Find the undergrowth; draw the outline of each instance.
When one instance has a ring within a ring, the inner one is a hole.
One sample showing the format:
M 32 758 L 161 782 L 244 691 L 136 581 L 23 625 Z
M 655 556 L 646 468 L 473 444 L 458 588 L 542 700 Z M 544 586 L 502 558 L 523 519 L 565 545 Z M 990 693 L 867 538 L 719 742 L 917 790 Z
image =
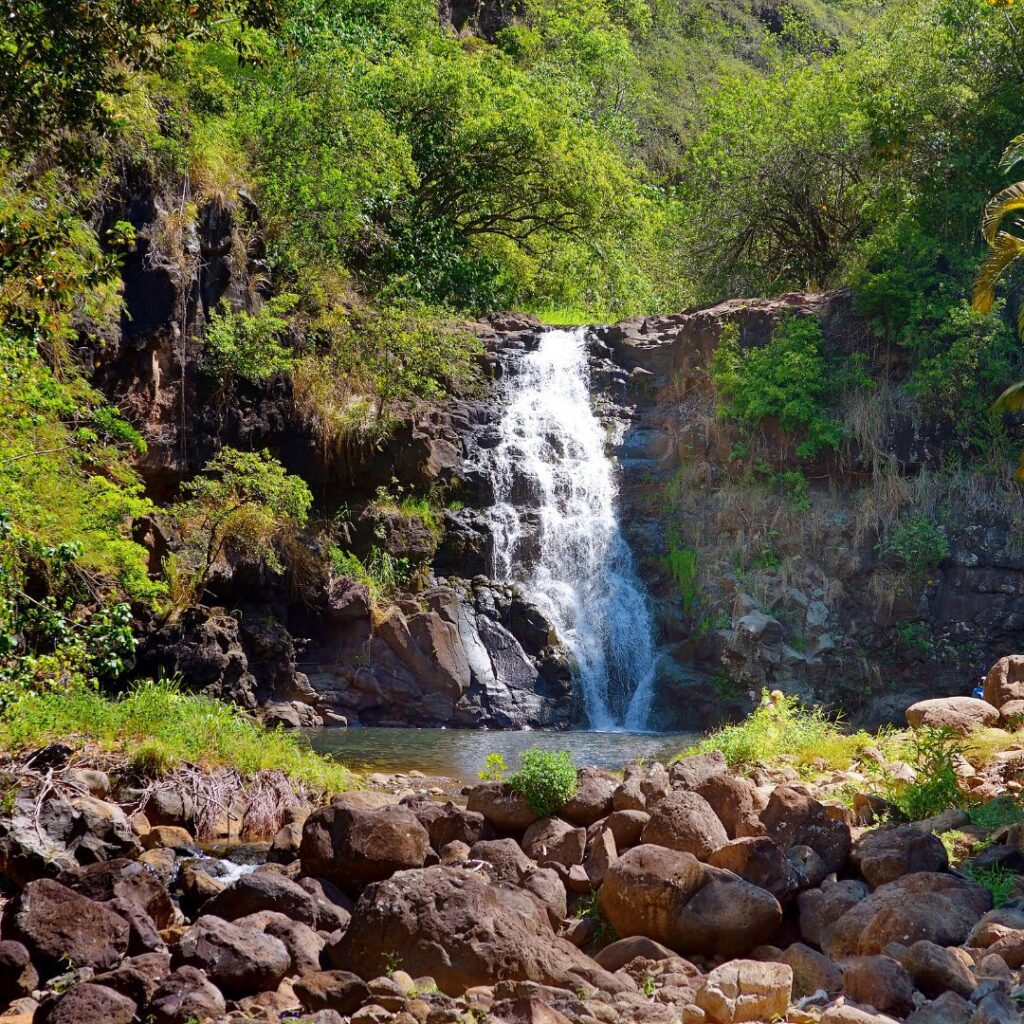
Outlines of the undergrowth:
M 577 781 L 576 769 L 569 751 L 544 751 L 537 747 L 523 752 L 519 768 L 508 780 L 513 789 L 525 797 L 530 807 L 538 816 L 543 817 L 556 813 L 576 793 Z
M 142 682 L 120 698 L 111 699 L 88 687 L 22 696 L 9 706 L 0 722 L 0 749 L 13 752 L 34 748 L 56 740 L 75 745 L 94 744 L 107 751 L 124 754 L 133 766 L 146 776 L 161 776 L 186 763 L 205 768 L 230 767 L 247 776 L 262 771 L 279 771 L 317 793 L 330 794 L 347 790 L 353 781 L 348 769 L 307 749 L 289 732 L 266 730 L 236 706 L 186 693 L 173 681 Z

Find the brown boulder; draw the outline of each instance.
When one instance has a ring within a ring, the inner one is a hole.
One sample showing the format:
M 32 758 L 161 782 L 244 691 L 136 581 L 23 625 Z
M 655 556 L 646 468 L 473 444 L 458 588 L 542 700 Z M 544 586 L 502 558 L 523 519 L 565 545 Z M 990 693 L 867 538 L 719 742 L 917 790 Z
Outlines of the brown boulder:
M 615 941 L 604 947 L 595 955 L 596 962 L 605 969 L 613 972 L 618 970 L 640 956 L 646 960 L 658 961 L 676 958 L 676 954 L 665 946 L 644 936 L 632 936 Z
M 824 952 L 836 959 L 855 954 L 868 955 L 881 953 L 890 942 L 908 946 L 920 940 L 927 940 L 942 946 L 961 945 L 984 912 L 991 906 L 991 894 L 983 887 L 948 874 L 925 872 L 903 876 L 881 887 L 846 911 L 838 920 L 822 944 Z
M 791 996 L 793 976 L 789 966 L 781 963 L 749 960 L 734 960 L 715 968 L 706 976 L 696 994 L 695 1002 L 705 1013 L 707 1020 L 722 1024 L 738 1024 L 751 1021 L 770 1021 L 783 1018 L 789 1006 Z
M 868 886 L 856 880 L 844 880 L 836 882 L 826 882 L 818 889 L 809 890 L 798 895 L 799 923 L 800 932 L 805 941 L 824 950 L 830 940 L 832 932 L 838 920 L 852 907 L 867 897 L 870 893 Z
M 680 788 L 697 790 L 711 778 L 727 774 L 727 764 L 723 753 L 719 750 L 713 750 L 708 752 L 681 758 L 674 762 L 669 770 L 669 774 L 672 785 Z
M 522 848 L 527 855 L 542 866 L 554 863 L 567 867 L 582 863 L 586 844 L 586 829 L 574 827 L 558 817 L 548 817 L 539 820 L 528 827 L 523 837 Z
M 157 928 L 165 928 L 173 921 L 175 911 L 168 890 L 151 871 L 139 862 L 122 858 L 70 869 L 58 876 L 58 882 L 86 897 L 100 902 L 121 899 L 137 904 L 150 917 Z
M 586 827 L 603 818 L 612 812 L 612 798 L 619 784 L 618 778 L 610 773 L 596 767 L 585 767 L 578 771 L 576 792 L 560 810 L 559 815 L 574 825 Z
M 703 865 L 690 854 L 646 843 L 624 853 L 608 871 L 599 896 L 600 906 L 619 936 L 645 935 L 681 953 L 696 952 L 737 956 L 771 939 L 781 920 L 781 907 L 772 895 L 728 872 Z
M 462 808 L 450 801 L 441 804 L 425 799 L 419 799 L 412 801 L 404 801 L 402 805 L 408 807 L 428 833 L 430 844 L 434 850 L 439 851 L 452 842 L 462 842 L 470 846 L 475 842 L 492 838 L 494 834 L 494 830 L 482 814 Z
M 882 1012 L 902 1017 L 912 1012 L 914 1008 L 914 984 L 908 971 L 896 960 L 887 956 L 876 955 L 852 958 L 846 962 L 843 978 L 843 990 L 847 997 L 858 1003 L 869 1005 Z
M 309 925 L 317 924 L 317 904 L 313 896 L 293 881 L 276 871 L 261 870 L 243 875 L 204 904 L 203 912 L 231 921 L 262 911 L 272 911 L 282 914 L 291 919 Z
M 836 963 L 821 953 L 802 943 L 794 943 L 785 950 L 779 958 L 780 962 L 789 965 L 793 973 L 793 994 L 797 997 L 804 997 L 822 989 L 831 996 L 842 990 L 843 972 Z
M 294 983 L 295 994 L 306 1012 L 314 1013 L 321 1010 L 333 1010 L 345 1016 L 352 1014 L 370 997 L 370 990 L 361 978 L 349 972 L 338 970 L 312 972 L 307 974 Z
M 967 696 L 944 697 L 920 701 L 907 708 L 905 713 L 908 724 L 913 728 L 925 727 L 940 728 L 950 728 L 964 735 L 970 733 L 974 728 L 997 725 L 1000 715 L 999 710 L 987 701 Z
M 735 839 L 713 853 L 708 860 L 709 864 L 732 872 L 745 880 L 770 892 L 784 906 L 795 897 L 804 879 L 783 851 L 768 837 Z
M 730 839 L 763 835 L 765 830 L 754 807 L 754 786 L 749 780 L 728 774 L 711 775 L 693 790 L 706 800 L 723 824 Z
M 219 1019 L 225 1014 L 225 1000 L 221 993 L 206 977 L 203 972 L 192 966 L 182 966 L 172 973 L 160 984 L 148 1006 L 148 1015 L 154 1024 L 188 1024 L 195 1021 L 205 1021 Z
M 368 887 L 355 906 L 349 927 L 332 952 L 333 963 L 369 979 L 385 973 L 396 950 L 401 957 L 403 969 L 413 975 L 430 975 L 445 993 L 458 996 L 473 986 L 492 984 L 495 978 L 536 981 L 574 990 L 584 984 L 614 993 L 630 986 L 603 970 L 566 940 L 555 936 L 544 908 L 531 895 L 493 883 L 476 873 L 459 868 L 436 866 L 417 871 L 406 871 Z
M 300 853 L 303 874 L 327 878 L 347 891 L 356 891 L 367 884 L 386 878 L 397 871 L 423 866 L 429 846 L 429 835 L 412 812 L 401 806 L 391 805 L 375 810 L 367 810 L 345 804 L 344 798 L 338 798 L 328 806 L 313 812 L 304 824 Z
M 700 860 L 705 861 L 718 849 L 728 843 L 729 838 L 725 828 L 706 800 L 697 794 L 686 790 L 678 790 L 670 793 L 657 804 L 642 834 L 642 843 L 656 845 L 692 854 Z
M 112 967 L 127 953 L 130 933 L 128 922 L 104 904 L 91 900 L 52 880 L 42 879 L 28 884 L 4 915 L 2 921 L 3 937 L 20 941 L 29 951 L 36 966 L 51 974 L 62 969 L 69 960 L 79 967 L 89 967 L 100 970 Z
M 1009 655 L 998 660 L 988 672 L 984 685 L 984 699 L 995 708 L 1001 708 L 1010 701 L 1024 699 L 1024 655 Z
M 51 1001 L 43 1003 L 33 1019 L 34 1024 L 132 1024 L 136 1014 L 136 1003 L 110 988 L 86 982 L 77 985 Z
M 935 998 L 947 991 L 952 991 L 965 998 L 969 997 L 977 985 L 974 975 L 964 959 L 966 955 L 955 949 L 948 949 L 923 939 L 911 945 L 902 958 L 903 965 L 911 975 L 917 988 L 929 998 Z
M 650 820 L 650 815 L 644 810 L 615 810 L 606 818 L 605 827 L 611 832 L 615 839 L 617 849 L 621 852 L 639 843 L 644 828 Z
M 942 843 L 935 835 L 920 830 L 912 825 L 898 825 L 875 829 L 862 835 L 851 848 L 851 860 L 872 887 L 878 887 L 894 880 L 901 876 L 918 872 L 940 872 L 948 869 L 948 856 Z
M 1013 730 L 1018 729 L 1024 721 L 1024 699 L 1015 699 L 1006 702 L 999 709 L 999 723 L 1002 728 Z
M 181 936 L 174 954 L 176 965 L 197 967 L 205 971 L 210 980 L 229 996 L 238 997 L 275 988 L 288 971 L 291 959 L 283 943 L 250 925 L 229 922 L 211 915 L 204 915 Z
M 9 941 L 0 941 L 0 1007 L 4 1007 L 15 1000 L 30 994 L 39 985 L 39 976 L 32 964 L 29 951 L 21 942 Z
M 537 820 L 538 816 L 530 807 L 525 797 L 511 788 L 507 783 L 483 783 L 472 788 L 468 794 L 467 807 L 469 811 L 479 813 L 499 832 L 522 832 Z
M 592 839 L 588 846 L 584 863 L 584 869 L 591 886 L 596 889 L 602 885 L 608 870 L 618 857 L 614 836 L 609 829 L 602 829 L 599 834 Z
M 851 829 L 846 823 L 832 819 L 823 805 L 803 786 L 779 786 L 773 792 L 766 807 L 759 816 L 769 835 L 781 847 L 786 848 L 796 845 L 806 845 L 815 850 L 825 863 L 829 872 L 840 872 L 845 865 L 851 848 Z

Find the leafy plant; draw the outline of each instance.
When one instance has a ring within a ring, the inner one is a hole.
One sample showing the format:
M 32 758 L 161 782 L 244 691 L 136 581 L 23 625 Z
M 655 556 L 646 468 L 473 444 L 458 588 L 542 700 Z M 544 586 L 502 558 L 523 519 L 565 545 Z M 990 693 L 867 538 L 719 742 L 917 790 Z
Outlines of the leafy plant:
M 1019 876 L 1001 864 L 996 864 L 989 867 L 977 867 L 969 865 L 964 868 L 964 873 L 973 881 L 987 888 L 992 893 L 993 907 L 999 907 L 1006 903 L 1019 894 L 1021 886 L 1021 880 Z
M 963 754 L 963 747 L 960 737 L 950 728 L 919 727 L 911 736 L 907 759 L 915 771 L 916 776 L 914 782 L 887 781 L 884 786 L 884 796 L 912 822 L 933 816 L 951 807 L 961 806 L 963 799 L 955 766 Z
M 534 813 L 542 817 L 554 814 L 575 794 L 577 785 L 577 772 L 570 753 L 566 751 L 547 751 L 533 747 L 522 754 L 519 768 L 509 777 L 509 783 L 514 790 L 524 796 Z
M 1013 797 L 999 797 L 981 804 L 972 804 L 968 810 L 968 815 L 972 825 L 988 832 L 992 832 L 1005 826 L 1024 821 L 1024 808 Z
M 207 370 L 224 382 L 235 377 L 256 383 L 292 369 L 294 362 L 294 354 L 280 343 L 281 336 L 289 329 L 288 315 L 293 311 L 299 297 L 293 294 L 281 294 L 263 303 L 255 313 L 244 311 L 232 311 L 223 304 L 211 318 L 206 328 Z
M 921 579 L 940 565 L 950 554 L 950 543 L 945 529 L 930 516 L 924 513 L 914 513 L 901 519 L 883 543 L 882 550 L 896 560 L 913 579 Z
M 481 781 L 488 782 L 500 782 L 504 780 L 509 770 L 509 769 L 502 755 L 496 752 L 492 752 L 487 755 L 484 768 L 477 773 Z
M 697 553 L 693 548 L 682 546 L 676 531 L 670 529 L 668 537 L 668 548 L 665 557 L 665 563 L 669 573 L 678 590 L 684 612 L 688 615 L 696 608 L 698 597 L 698 588 L 697 584 L 699 573 Z

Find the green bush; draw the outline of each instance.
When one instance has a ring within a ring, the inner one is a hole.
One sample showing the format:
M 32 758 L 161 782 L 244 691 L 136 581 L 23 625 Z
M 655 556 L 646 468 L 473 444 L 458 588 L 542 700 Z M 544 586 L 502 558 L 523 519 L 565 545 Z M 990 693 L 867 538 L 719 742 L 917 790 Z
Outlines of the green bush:
M 740 347 L 738 329 L 731 325 L 725 328 L 712 358 L 711 373 L 719 398 L 718 415 L 735 419 L 748 428 L 758 427 L 767 418 L 775 418 L 784 429 L 799 435 L 798 454 L 809 458 L 825 448 L 837 449 L 842 437 L 840 424 L 828 413 L 827 404 L 833 394 L 824 353 L 824 339 L 820 323 L 813 317 L 791 317 L 781 322 L 766 345 L 744 350 Z
M 973 881 L 983 886 L 991 892 L 994 907 L 999 907 L 1020 894 L 1020 876 L 1002 865 L 996 864 L 986 868 L 969 865 L 964 868 L 964 873 Z
M 255 313 L 244 311 L 234 312 L 223 306 L 210 318 L 205 334 L 207 357 L 206 368 L 224 383 L 235 377 L 256 383 L 292 369 L 294 362 L 293 353 L 279 342 L 289 326 L 288 315 L 294 310 L 298 297 L 292 294 L 281 294 L 263 303 Z
M 930 514 L 916 513 L 901 519 L 883 543 L 882 550 L 896 561 L 913 579 L 921 579 L 936 568 L 950 555 L 950 543 L 945 529 Z
M 891 780 L 884 784 L 884 796 L 912 822 L 933 816 L 951 807 L 961 807 L 963 799 L 956 770 L 957 761 L 963 754 L 963 746 L 957 734 L 949 728 L 921 727 L 913 732 L 905 758 L 915 770 L 916 778 L 910 783 Z
M 695 609 L 698 598 L 698 583 L 699 571 L 697 553 L 693 548 L 683 546 L 675 530 L 670 532 L 668 538 L 668 548 L 665 558 L 665 565 L 678 591 L 684 612 L 689 615 Z
M 556 752 L 533 748 L 523 753 L 519 768 L 508 780 L 512 788 L 526 798 L 529 805 L 536 814 L 542 817 L 554 814 L 575 794 L 577 785 L 577 772 L 570 753 L 566 751 Z

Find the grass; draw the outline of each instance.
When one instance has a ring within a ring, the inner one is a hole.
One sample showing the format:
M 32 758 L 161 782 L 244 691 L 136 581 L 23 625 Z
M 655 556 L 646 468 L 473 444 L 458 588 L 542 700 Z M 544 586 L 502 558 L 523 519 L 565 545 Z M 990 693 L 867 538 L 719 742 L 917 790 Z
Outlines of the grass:
M 1018 895 L 1020 878 L 1013 872 L 1001 865 L 994 865 L 986 868 L 977 868 L 969 866 L 964 869 L 964 873 L 973 881 L 987 888 L 992 895 L 993 907 L 998 907 L 1007 902 Z
M 878 739 L 863 731 L 845 733 L 839 721 L 828 718 L 820 708 L 809 709 L 802 706 L 794 696 L 784 696 L 775 703 L 769 702 L 766 690 L 762 704 L 743 722 L 727 725 L 710 733 L 679 756 L 721 750 L 731 768 L 742 770 L 759 765 L 772 765 L 784 761 L 805 774 L 816 774 L 822 762 L 828 769 L 839 770 L 849 768 L 865 748 L 877 744 Z
M 1002 796 L 985 803 L 972 806 L 967 812 L 972 825 L 988 832 L 995 831 L 1005 826 L 1024 821 L 1024 810 L 1018 802 L 1011 797 Z
M 352 787 L 353 777 L 345 767 L 308 750 L 297 737 L 280 730 L 268 731 L 234 705 L 182 692 L 174 681 L 146 682 L 117 699 L 110 699 L 92 689 L 80 688 L 67 691 L 24 695 L 13 702 L 0 720 L 0 750 L 17 753 L 57 740 L 75 745 L 95 745 L 106 751 L 124 754 L 132 765 L 145 775 L 162 775 L 185 763 L 208 769 L 226 767 L 248 776 L 263 771 L 279 771 L 316 793 L 333 794 Z
M 550 307 L 532 312 L 545 325 L 555 327 L 574 327 L 587 325 L 603 321 L 604 318 L 596 317 L 593 312 L 581 307 Z

